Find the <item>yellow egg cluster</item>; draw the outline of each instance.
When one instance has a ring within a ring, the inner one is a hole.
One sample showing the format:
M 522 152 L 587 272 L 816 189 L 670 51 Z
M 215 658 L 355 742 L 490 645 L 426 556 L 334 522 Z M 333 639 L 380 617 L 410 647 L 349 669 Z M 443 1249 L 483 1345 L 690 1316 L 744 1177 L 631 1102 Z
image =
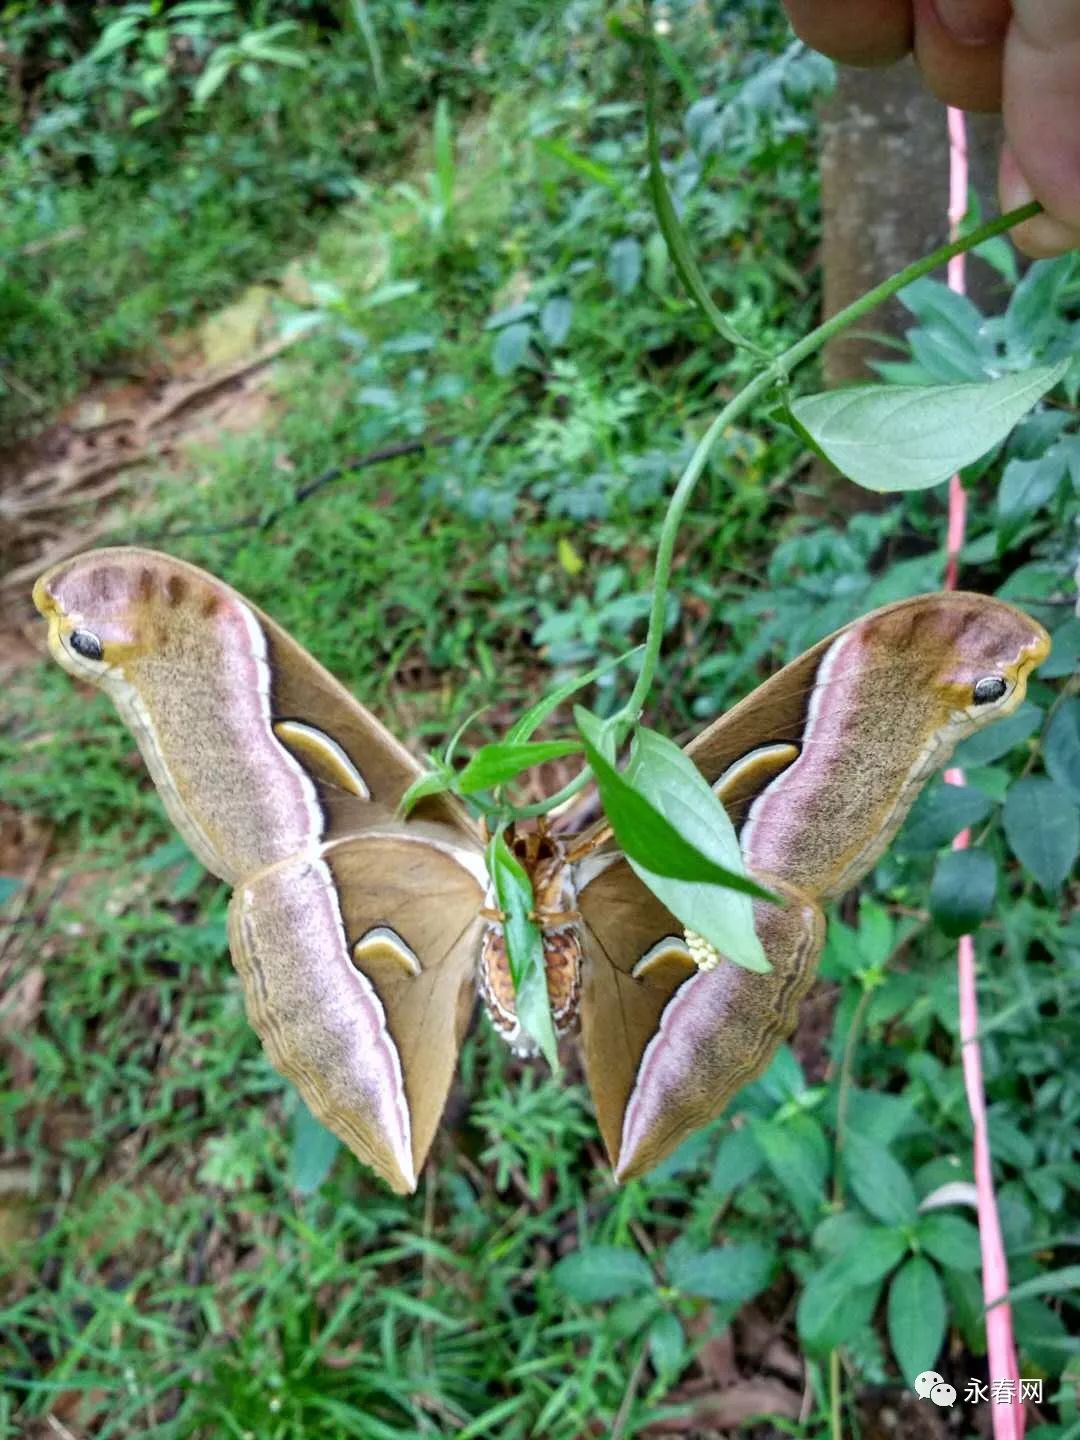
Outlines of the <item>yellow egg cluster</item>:
M 687 928 L 684 932 L 686 943 L 692 959 L 699 970 L 704 971 L 712 970 L 718 966 L 722 958 L 720 954 L 712 944 L 699 934 Z

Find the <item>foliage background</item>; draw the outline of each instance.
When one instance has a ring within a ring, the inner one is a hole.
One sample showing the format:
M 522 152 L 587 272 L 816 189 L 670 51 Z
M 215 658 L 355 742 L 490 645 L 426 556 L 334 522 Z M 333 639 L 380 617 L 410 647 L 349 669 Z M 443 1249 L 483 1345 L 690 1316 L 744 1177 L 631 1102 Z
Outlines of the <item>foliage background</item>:
M 580 1083 L 523 1068 L 478 1024 L 419 1196 L 392 1198 L 300 1115 L 247 1028 L 224 951 L 224 892 L 186 856 L 111 709 L 49 665 L 20 669 L 3 696 L 4 1089 L 1 1094 L 5 1235 L 0 1433 L 289 1437 L 424 1435 L 836 1434 L 829 1375 L 842 1374 L 844 1434 L 910 1434 L 930 1422 L 904 1379 L 932 1364 L 957 1386 L 986 1375 L 970 1182 L 970 1135 L 959 1063 L 949 839 L 970 823 L 995 886 L 978 939 L 991 1128 L 1024 1375 L 1046 1380 L 1038 1440 L 1079 1435 L 1074 1348 L 1080 1082 L 1076 1076 L 1080 933 L 1068 890 L 1078 842 L 1080 707 L 1072 682 L 1080 625 L 1072 613 L 1079 454 L 1076 364 L 1063 386 L 967 479 L 973 503 L 963 582 L 1019 601 L 1055 630 L 1055 650 L 1021 713 L 965 746 L 966 790 L 931 786 L 870 883 L 840 906 L 805 1023 L 768 1073 L 655 1174 L 614 1191 Z M 0 305 L 0 404 L 11 432 L 27 436 L 92 381 L 153 377 L 172 364 L 174 337 L 257 282 L 269 292 L 262 325 L 301 338 L 278 367 L 259 428 L 203 438 L 134 478 L 103 539 L 146 538 L 221 574 L 280 620 L 404 736 L 432 750 L 480 705 L 471 743 L 493 738 L 546 687 L 639 639 L 665 495 L 716 408 L 753 370 L 720 345 L 675 279 L 646 196 L 642 76 L 598 3 L 192 2 L 119 6 L 5 5 Z M 936 490 L 841 514 L 795 436 L 762 414 L 722 440 L 682 531 L 654 724 L 684 739 L 784 660 L 870 606 L 941 584 L 945 498 Z M 818 311 L 814 100 L 829 85 L 828 65 L 792 43 L 773 4 L 663 6 L 662 139 L 668 178 L 717 304 L 755 342 L 777 350 L 810 327 Z M 1004 316 L 988 318 L 932 281 L 910 288 L 911 350 L 886 369 L 889 381 L 979 379 L 1077 350 L 1080 269 L 1074 257 L 1018 270 L 1004 241 L 983 253 L 1014 288 Z M 952 1434 L 985 1434 L 986 1406 L 960 1404 Z M 422 441 L 426 448 L 350 471 L 353 459 Z M 629 682 L 616 671 L 593 698 L 607 712 Z M 89 506 L 64 518 L 74 528 L 103 518 Z M 344 469 L 301 503 L 296 488 Z M 537 794 L 566 778 L 549 766 Z

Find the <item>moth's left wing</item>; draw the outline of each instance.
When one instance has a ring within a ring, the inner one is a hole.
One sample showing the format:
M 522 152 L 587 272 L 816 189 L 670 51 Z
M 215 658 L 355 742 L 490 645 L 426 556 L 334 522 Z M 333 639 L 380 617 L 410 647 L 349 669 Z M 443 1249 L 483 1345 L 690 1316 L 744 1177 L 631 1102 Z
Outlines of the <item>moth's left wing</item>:
M 266 869 L 238 886 L 230 907 L 229 936 L 234 963 L 242 981 L 248 1015 L 276 1069 L 295 1083 L 311 1111 L 399 1194 L 413 1191 L 444 1107 L 462 1035 L 475 995 L 475 968 L 483 921 L 484 873 L 481 853 L 461 844 L 453 830 L 416 822 L 337 841 Z
M 403 745 L 287 632 L 221 579 L 173 557 L 140 548 L 121 547 L 85 552 L 47 570 L 34 587 L 34 602 L 49 622 L 49 649 L 64 669 L 108 692 L 134 736 L 174 824 L 208 870 L 233 884 L 280 860 L 388 819 L 422 768 Z M 451 795 L 440 793 L 419 803 L 417 817 L 451 824 L 475 841 L 479 834 L 464 807 Z
M 799 1004 L 811 983 L 824 936 L 823 914 L 814 904 L 771 879 L 765 882 L 790 896 L 787 907 L 755 904 L 755 926 L 774 970 L 760 975 L 723 959 L 714 970 L 698 971 L 689 953 L 681 925 L 644 886 L 623 858 L 604 853 L 583 861 L 578 906 L 583 921 L 584 963 L 581 1010 L 582 1044 L 587 1076 L 604 1142 L 617 1178 L 622 1181 L 650 1170 L 692 1132 L 720 1114 L 735 1093 L 765 1068 L 780 1043 L 794 1029 Z

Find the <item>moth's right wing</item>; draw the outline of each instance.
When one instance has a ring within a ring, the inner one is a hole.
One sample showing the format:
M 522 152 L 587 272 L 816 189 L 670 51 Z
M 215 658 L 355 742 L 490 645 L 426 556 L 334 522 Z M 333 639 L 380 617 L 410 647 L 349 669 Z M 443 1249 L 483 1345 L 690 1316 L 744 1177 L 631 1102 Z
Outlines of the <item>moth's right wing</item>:
M 799 1003 L 811 984 L 824 936 L 824 917 L 816 905 L 767 876 L 764 882 L 790 899 L 786 907 L 755 903 L 755 926 L 773 968 L 770 974 L 753 973 L 725 959 L 712 970 L 698 970 L 692 958 L 679 923 L 640 881 L 624 858 L 604 856 L 578 891 L 585 950 L 581 1011 L 582 1044 L 587 1076 L 605 1146 L 617 1178 L 622 1181 L 650 1170 L 692 1132 L 720 1114 L 734 1094 L 763 1070 L 796 1023 Z

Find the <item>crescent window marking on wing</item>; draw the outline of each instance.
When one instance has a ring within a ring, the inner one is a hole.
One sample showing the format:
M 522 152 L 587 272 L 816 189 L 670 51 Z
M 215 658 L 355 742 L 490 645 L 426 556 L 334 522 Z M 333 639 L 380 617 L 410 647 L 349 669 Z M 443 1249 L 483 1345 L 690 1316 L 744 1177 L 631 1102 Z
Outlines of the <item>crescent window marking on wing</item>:
M 310 754 L 335 785 L 365 800 L 370 800 L 371 792 L 362 774 L 341 745 L 319 728 L 294 720 L 282 720 L 273 725 L 274 734 L 287 745 L 293 746 L 305 753 Z
M 353 962 L 360 966 L 367 960 L 388 957 L 401 966 L 403 973 L 414 977 L 422 974 L 422 966 L 417 955 L 398 933 L 389 926 L 377 926 L 368 930 L 353 946 Z
M 769 745 L 758 747 L 750 751 L 731 764 L 712 785 L 713 793 L 719 797 L 724 790 L 738 782 L 746 772 L 754 770 L 764 761 L 771 759 L 789 759 L 793 761 L 799 756 L 799 746 L 786 742 L 779 742 Z
M 670 935 L 664 937 L 643 954 L 634 965 L 630 973 L 633 979 L 639 980 L 667 969 L 674 962 L 681 964 L 688 974 L 693 973 L 697 968 L 690 949 L 682 936 Z
M 323 837 L 325 822 L 315 786 L 302 765 L 275 737 L 271 708 L 271 677 L 266 636 L 256 616 L 246 603 L 238 599 L 236 603 L 250 642 L 250 655 L 255 667 L 256 690 L 259 696 L 261 716 L 268 737 L 280 752 L 286 766 L 297 780 L 308 821 L 308 839 L 314 843 Z

